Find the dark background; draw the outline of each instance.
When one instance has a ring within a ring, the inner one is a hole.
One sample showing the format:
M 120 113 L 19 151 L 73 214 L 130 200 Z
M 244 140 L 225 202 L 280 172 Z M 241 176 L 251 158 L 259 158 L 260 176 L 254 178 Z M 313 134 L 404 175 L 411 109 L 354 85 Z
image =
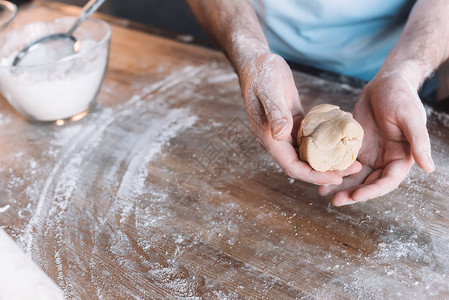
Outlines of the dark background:
M 177 34 L 191 35 L 203 42 L 210 43 L 210 40 L 201 28 L 197 23 L 184 0 L 108 0 L 100 7 L 99 11 L 104 13 L 138 22 Z M 50 2 L 52 1 L 65 3 L 78 6 L 83 6 L 89 1 L 85 0 L 45 0 Z M 12 0 L 18 4 L 30 1 L 22 0 Z

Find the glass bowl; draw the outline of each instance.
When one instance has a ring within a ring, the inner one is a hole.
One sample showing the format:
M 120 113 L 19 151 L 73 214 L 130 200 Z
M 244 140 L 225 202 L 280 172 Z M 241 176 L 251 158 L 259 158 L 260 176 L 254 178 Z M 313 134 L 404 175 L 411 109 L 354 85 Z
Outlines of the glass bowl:
M 17 6 L 14 4 L 8 1 L 4 1 L 0 0 L 0 31 L 1 31 L 7 27 L 11 22 L 14 18 L 17 12 Z
M 62 32 L 67 32 L 76 19 L 72 18 L 62 18 L 47 22 L 38 22 L 29 24 L 21 28 L 9 32 L 0 38 L 0 90 L 11 105 L 20 113 L 28 119 L 34 121 L 58 121 L 70 119 L 76 120 L 84 116 L 95 103 L 95 99 L 103 82 L 108 63 L 111 33 L 111 28 L 106 22 L 93 18 L 88 19 L 75 31 L 74 36 L 80 43 L 80 49 L 78 53 L 65 57 L 58 61 L 46 61 L 45 56 L 40 60 L 35 60 L 31 64 L 12 66 L 12 62 L 19 51 L 28 44 L 45 35 Z

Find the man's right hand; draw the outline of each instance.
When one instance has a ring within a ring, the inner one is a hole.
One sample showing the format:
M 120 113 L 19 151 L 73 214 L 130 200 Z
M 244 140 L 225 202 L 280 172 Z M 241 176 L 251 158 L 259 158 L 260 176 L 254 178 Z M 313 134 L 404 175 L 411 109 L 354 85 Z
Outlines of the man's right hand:
M 265 148 L 289 177 L 316 184 L 340 184 L 344 176 L 358 172 L 361 168 L 360 163 L 356 162 L 345 171 L 320 173 L 314 170 L 306 163 L 299 160 L 298 153 L 295 148 L 297 135 L 300 123 L 303 118 L 303 112 L 297 89 L 290 69 L 286 62 L 279 56 L 270 52 L 268 44 L 258 21 L 256 14 L 251 5 L 250 1 L 232 0 L 209 0 L 205 1 L 197 0 L 186 0 L 192 11 L 202 26 L 216 41 L 221 47 L 239 75 L 241 85 L 248 113 L 253 129 L 261 144 Z
M 355 162 L 351 167 L 344 171 L 320 172 L 314 170 L 306 163 L 300 160 L 295 145 L 300 123 L 304 116 L 297 89 L 290 68 L 283 58 L 275 54 L 268 52 L 250 58 L 250 61 L 242 64 L 238 71 L 242 89 L 248 113 L 253 129 L 261 144 L 270 154 L 287 175 L 293 178 L 318 185 L 327 184 L 340 184 L 343 177 L 360 171 L 361 167 L 360 162 Z

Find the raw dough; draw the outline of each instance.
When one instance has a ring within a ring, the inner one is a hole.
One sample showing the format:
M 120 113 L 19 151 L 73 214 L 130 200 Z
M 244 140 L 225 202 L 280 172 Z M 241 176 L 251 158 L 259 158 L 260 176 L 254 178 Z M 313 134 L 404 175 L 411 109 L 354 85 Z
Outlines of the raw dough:
M 313 169 L 323 172 L 334 170 L 345 170 L 355 161 L 362 144 L 364 132 L 359 123 L 353 118 L 351 114 L 340 110 L 338 106 L 326 104 L 323 104 L 313 107 L 302 121 L 300 127 L 298 134 L 299 155 L 301 160 L 308 162 Z

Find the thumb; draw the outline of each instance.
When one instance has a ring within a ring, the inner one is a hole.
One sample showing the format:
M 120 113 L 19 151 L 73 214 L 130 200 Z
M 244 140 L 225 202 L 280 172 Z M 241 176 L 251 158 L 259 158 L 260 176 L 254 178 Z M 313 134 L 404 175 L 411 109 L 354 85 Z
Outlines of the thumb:
M 426 172 L 430 173 L 435 170 L 435 165 L 431 156 L 431 148 L 429 135 L 426 126 L 426 122 L 425 118 L 422 114 L 421 108 L 415 102 L 415 106 L 411 106 L 411 111 L 407 110 L 408 112 L 401 114 L 398 118 L 402 129 L 409 143 L 410 143 L 413 157 L 418 166 Z
M 257 95 L 260 101 L 263 106 L 270 128 L 273 139 L 280 141 L 287 139 L 290 135 L 293 127 L 293 119 L 292 114 L 286 100 L 284 96 L 278 96 L 278 97 L 271 95 L 271 98 L 267 95 Z

